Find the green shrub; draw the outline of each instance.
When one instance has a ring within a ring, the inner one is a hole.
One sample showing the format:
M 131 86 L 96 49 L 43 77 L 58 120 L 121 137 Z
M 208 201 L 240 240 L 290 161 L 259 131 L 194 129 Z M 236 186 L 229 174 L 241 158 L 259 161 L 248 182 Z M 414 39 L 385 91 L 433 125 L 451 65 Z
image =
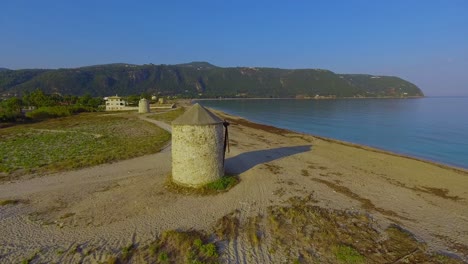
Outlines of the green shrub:
M 158 259 L 160 262 L 164 262 L 168 261 L 169 258 L 167 253 L 165 252 L 161 252 L 158 257 Z
M 365 263 L 365 257 L 358 252 L 357 250 L 352 247 L 344 245 L 340 245 L 333 249 L 335 256 L 339 263 L 351 263 L 356 264 L 361 263 Z
M 70 116 L 71 114 L 68 108 L 69 107 L 61 106 L 52 106 L 50 107 L 41 107 L 37 109 L 27 113 L 26 114 L 27 117 L 34 119 L 42 120 L 43 119 L 54 118 Z
M 206 185 L 206 188 L 212 190 L 221 191 L 230 189 L 232 187 L 238 183 L 238 178 L 234 176 L 225 176 L 217 180 Z
M 79 105 L 73 105 L 69 107 L 69 111 L 72 113 L 77 113 L 90 112 L 94 112 L 98 110 L 92 107 Z

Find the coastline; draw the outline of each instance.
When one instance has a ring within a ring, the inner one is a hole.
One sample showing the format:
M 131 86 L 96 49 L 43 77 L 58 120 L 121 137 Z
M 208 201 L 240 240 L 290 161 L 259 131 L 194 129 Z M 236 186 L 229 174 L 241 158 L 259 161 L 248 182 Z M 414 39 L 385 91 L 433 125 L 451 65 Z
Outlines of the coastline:
M 370 216 L 372 221 L 366 224 L 377 230 L 384 230 L 393 224 L 410 233 L 419 241 L 425 241 L 430 252 L 440 252 L 468 260 L 468 171 L 403 156 L 385 151 L 336 140 L 299 133 L 275 127 L 254 123 L 240 117 L 214 111 L 218 115 L 229 120 L 230 153 L 226 154 L 226 172 L 240 177 L 240 183 L 228 192 L 212 196 L 189 196 L 171 192 L 164 187 L 171 170 L 170 148 L 155 154 L 93 167 L 0 184 L 0 199 L 15 199 L 28 202 L 0 207 L 0 244 L 9 245 L 0 249 L 0 258 L 8 263 L 27 258 L 40 248 L 41 252 L 36 258 L 41 262 L 68 261 L 101 262 L 131 243 L 144 247 L 147 242 L 158 237 L 167 230 L 202 230 L 210 234 L 222 218 L 235 216 L 240 225 L 250 225 L 252 219 L 259 219 L 258 227 L 266 232 L 258 246 L 253 246 L 242 228 L 235 243 L 222 244 L 221 263 L 275 263 L 288 257 L 278 251 L 273 254 L 271 250 L 272 234 L 266 231 L 271 208 L 285 205 L 296 199 L 310 199 L 310 203 L 318 208 L 353 215 L 358 213 Z M 63 250 L 64 254 L 57 254 L 57 250 Z M 296 250 L 297 244 L 289 249 Z
M 220 100 L 332 100 L 353 99 L 412 99 L 427 98 L 427 96 L 422 95 L 424 96 L 416 96 L 394 97 L 389 97 L 391 96 L 385 97 L 334 97 L 312 98 L 314 97 L 306 98 L 280 98 L 258 97 L 247 97 L 243 98 L 237 97 L 233 97 L 211 98 L 187 99 L 193 102 L 199 101 Z
M 359 115 L 353 113 L 349 115 L 333 113 L 333 117 L 339 121 L 329 121 L 320 114 L 309 113 L 307 108 L 315 108 L 315 104 L 303 102 L 299 104 L 300 112 L 294 112 L 295 101 L 304 99 L 279 99 L 283 100 L 290 100 L 289 102 L 273 104 L 270 110 L 267 103 L 261 101 L 229 104 L 225 106 L 221 103 L 222 99 L 214 101 L 210 99 L 211 103 L 201 103 L 209 107 L 213 106 L 221 111 L 226 110 L 229 114 L 240 115 L 244 118 L 254 118 L 255 122 L 292 129 L 297 133 L 301 133 L 336 141 L 386 152 L 413 159 L 437 164 L 441 166 L 452 167 L 461 170 L 468 170 L 468 164 L 464 158 L 468 154 L 460 144 L 467 144 L 466 140 L 458 135 L 467 130 L 462 126 L 467 122 L 458 122 L 454 125 L 441 127 L 437 125 L 445 119 L 431 121 L 429 116 L 434 113 L 423 112 L 412 115 L 416 119 L 420 116 L 421 120 L 414 120 L 415 125 L 406 125 L 399 130 L 398 115 L 411 116 L 402 112 L 395 113 L 395 117 L 386 112 L 380 115 L 389 116 L 391 125 L 398 127 L 398 131 L 392 135 L 380 128 L 390 125 L 377 119 L 377 114 Z M 395 104 L 402 104 L 402 107 L 427 108 L 431 101 L 417 102 L 408 102 L 400 101 Z M 335 108 L 343 107 L 337 101 L 337 105 L 325 103 L 324 107 Z M 360 118 L 373 121 L 371 123 L 364 121 L 361 129 L 359 125 Z M 398 143 L 394 145 L 387 143 L 386 137 L 392 137 L 392 142 Z M 400 123 L 413 122 L 405 116 Z M 281 114 L 282 118 L 276 119 L 274 114 Z M 434 123 L 434 130 L 430 127 L 430 122 Z M 427 131 L 428 135 L 424 132 L 414 133 L 414 131 Z M 375 101 L 372 106 L 378 105 L 379 101 Z M 267 102 L 268 98 L 259 99 Z M 348 117 L 354 122 L 346 121 Z M 257 111 L 256 104 L 261 110 Z M 453 123 L 453 119 L 446 121 Z M 282 109 L 282 113 L 276 109 Z M 317 122 L 317 126 L 311 124 Z M 448 135 L 454 135 L 453 139 Z M 372 138 L 367 141 L 366 137 Z M 347 136 L 349 134 L 354 136 Z
M 222 111 L 210 108 L 211 111 L 215 112 L 227 117 L 230 116 L 235 118 L 238 120 L 243 120 L 243 124 L 248 126 L 250 122 L 250 126 L 258 128 L 267 131 L 271 130 L 278 131 L 282 131 L 282 133 L 298 134 L 307 136 L 311 136 L 322 140 L 334 143 L 352 147 L 374 152 L 379 153 L 400 157 L 417 161 L 426 163 L 437 166 L 441 168 L 448 169 L 463 173 L 468 173 L 468 169 L 465 168 L 439 162 L 425 159 L 404 154 L 390 151 L 369 146 L 336 139 L 317 135 L 313 134 L 303 133 L 296 131 L 286 129 L 259 123 L 255 123 L 250 121 L 249 120 L 239 116 L 234 116 L 226 113 Z

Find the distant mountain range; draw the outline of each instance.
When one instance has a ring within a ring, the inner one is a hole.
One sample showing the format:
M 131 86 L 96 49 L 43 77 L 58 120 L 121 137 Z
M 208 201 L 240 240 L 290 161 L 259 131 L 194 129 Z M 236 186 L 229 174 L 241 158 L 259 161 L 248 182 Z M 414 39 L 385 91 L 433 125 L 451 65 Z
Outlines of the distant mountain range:
M 40 89 L 46 93 L 56 93 L 72 95 L 82 95 L 88 93 L 94 96 L 123 95 L 139 94 L 144 93 L 166 95 L 176 95 L 186 97 L 270 97 L 275 98 L 306 97 L 334 97 L 338 98 L 347 97 L 390 97 L 423 96 L 423 92 L 415 85 L 398 77 L 388 76 L 377 76 L 362 74 L 338 74 L 328 70 L 316 69 L 287 69 L 256 67 L 218 67 L 206 62 L 193 62 L 184 64 L 170 65 L 156 65 L 152 64 L 136 65 L 121 63 L 62 69 L 30 69 L 16 70 L 0 69 L 0 96 L 18 95 L 35 90 Z

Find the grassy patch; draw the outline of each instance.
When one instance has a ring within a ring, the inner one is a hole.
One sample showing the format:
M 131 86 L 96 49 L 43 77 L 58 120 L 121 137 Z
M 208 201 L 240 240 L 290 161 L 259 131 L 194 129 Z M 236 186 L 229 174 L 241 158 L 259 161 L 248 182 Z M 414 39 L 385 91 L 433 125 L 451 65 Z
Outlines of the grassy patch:
M 239 182 L 238 178 L 235 176 L 225 176 L 221 178 L 220 179 L 206 185 L 205 188 L 210 191 L 218 191 L 216 192 L 222 191 L 226 191 L 230 189 L 234 186 Z
M 134 115 L 129 114 L 123 115 L 104 115 L 100 113 L 87 113 L 74 116 L 49 120 L 32 124 L 14 126 L 0 130 L 0 173 L 18 175 L 36 171 L 41 172 L 59 171 L 90 166 L 139 156 L 159 151 L 170 139 L 169 133 L 150 123 L 140 120 Z
M 172 122 L 174 120 L 180 116 L 185 112 L 185 108 L 183 107 L 182 107 L 177 108 L 177 109 L 161 113 L 148 116 L 148 117 L 156 120 L 161 121 L 168 123 Z
M 229 191 L 232 188 L 239 183 L 239 177 L 231 175 L 226 175 L 215 181 L 207 184 L 198 188 L 196 188 L 181 186 L 173 182 L 169 176 L 166 185 L 166 189 L 176 193 L 190 195 L 214 195 L 220 193 Z
M 353 248 L 345 245 L 337 245 L 333 250 L 333 252 L 336 258 L 339 263 L 344 263 L 355 264 L 366 263 L 365 261 L 365 257 Z

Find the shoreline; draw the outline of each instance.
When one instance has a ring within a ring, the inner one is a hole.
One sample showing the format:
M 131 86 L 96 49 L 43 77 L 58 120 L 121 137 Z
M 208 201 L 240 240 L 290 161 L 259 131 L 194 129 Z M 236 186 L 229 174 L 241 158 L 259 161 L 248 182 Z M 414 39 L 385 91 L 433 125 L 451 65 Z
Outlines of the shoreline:
M 253 124 L 254 127 L 262 129 L 261 126 L 266 131 L 270 130 L 283 131 L 287 133 L 305 135 L 314 137 L 326 141 L 365 150 L 375 152 L 409 159 L 437 166 L 441 168 L 454 170 L 455 171 L 468 174 L 468 168 L 459 167 L 454 165 L 448 164 L 426 159 L 408 155 L 406 154 L 394 152 L 387 150 L 361 144 L 350 142 L 332 138 L 306 133 L 291 130 L 260 123 L 256 123 L 249 120 L 243 117 L 230 114 L 223 112 L 223 111 L 210 108 L 213 112 L 217 112 L 221 113 L 226 116 L 230 116 L 236 118 L 241 119 L 248 123 Z
M 314 97 L 306 98 L 292 98 L 294 97 L 286 98 L 281 98 L 275 97 L 277 98 L 261 97 L 248 97 L 244 98 L 234 97 L 210 98 L 188 99 L 186 100 L 195 101 L 199 101 L 220 100 L 218 101 L 227 100 L 332 100 L 353 99 L 413 99 L 428 98 L 428 96 L 417 96 L 395 97 L 334 97 L 312 98 Z
M 303 134 L 308 135 L 315 137 L 342 143 L 361 148 L 367 148 L 374 151 L 379 152 L 385 153 L 397 156 L 403 157 L 436 165 L 441 167 L 450 168 L 464 172 L 468 172 L 468 164 L 466 167 L 459 165 L 431 159 L 423 157 L 414 156 L 410 154 L 399 152 L 377 147 L 338 139 L 320 135 L 285 129 L 293 133 Z M 251 98 L 250 100 L 271 100 L 269 99 L 277 100 L 310 100 L 306 99 L 284 98 Z M 209 107 L 210 109 L 214 110 L 233 116 L 237 116 L 250 122 L 255 124 L 255 122 L 249 120 L 248 118 L 231 113 L 224 112 L 223 110 L 220 110 Z M 410 99 L 429 98 L 427 97 L 417 97 L 413 98 L 361 98 L 364 99 Z M 236 100 L 245 100 L 242 98 L 234 98 L 230 99 L 202 99 L 208 101 Z M 259 124 L 271 127 L 275 127 L 273 125 L 263 124 L 265 123 L 259 123 Z M 196 103 L 197 99 L 195 100 L 191 100 L 191 104 Z M 351 98 L 339 98 L 342 99 L 353 99 Z M 354 99 L 360 99 L 359 97 Z M 311 100 L 316 100 L 314 99 L 309 99 Z

